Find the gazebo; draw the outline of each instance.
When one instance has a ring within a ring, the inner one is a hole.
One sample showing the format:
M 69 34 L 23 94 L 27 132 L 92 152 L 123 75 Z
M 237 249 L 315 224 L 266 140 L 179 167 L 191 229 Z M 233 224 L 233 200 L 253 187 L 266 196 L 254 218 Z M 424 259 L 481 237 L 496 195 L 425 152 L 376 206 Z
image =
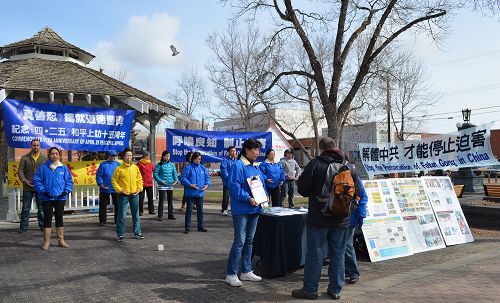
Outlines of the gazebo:
M 0 104 L 7 98 L 34 102 L 107 108 L 136 110 L 135 120 L 150 131 L 149 142 L 153 160 L 156 149 L 155 147 L 156 127 L 162 117 L 173 116 L 179 119 L 191 120 L 181 113 L 178 108 L 144 92 L 102 73 L 86 66 L 96 56 L 64 40 L 52 29 L 46 27 L 30 38 L 0 47 L 0 83 Z M 5 141 L 5 127 L 3 119 L 0 126 L 0 162 L 2 166 L 0 170 L 0 179 L 3 183 L 5 173 L 3 165 L 6 159 L 14 160 L 14 148 L 7 147 Z M 12 213 L 10 193 L 9 195 L 9 210 L 7 220 L 17 219 L 17 213 Z M 3 199 L 3 187 L 0 187 L 0 198 Z M 71 151 L 68 151 L 68 160 L 71 161 Z

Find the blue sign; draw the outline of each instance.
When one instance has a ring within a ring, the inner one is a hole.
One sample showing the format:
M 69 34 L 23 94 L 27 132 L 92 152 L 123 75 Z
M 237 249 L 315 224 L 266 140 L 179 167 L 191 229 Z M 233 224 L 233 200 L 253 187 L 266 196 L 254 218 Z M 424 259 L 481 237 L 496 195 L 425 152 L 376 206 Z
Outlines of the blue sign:
M 8 146 L 16 148 L 30 148 L 31 140 L 38 138 L 41 143 L 41 148 L 49 148 L 54 146 L 66 150 L 77 150 L 96 151 L 121 150 L 129 146 L 130 134 L 135 112 L 131 110 L 90 107 L 66 106 L 54 104 L 29 102 L 10 99 L 6 99 L 2 102 L 3 108 L 3 118 L 5 122 L 5 130 Z
M 265 157 L 265 151 L 272 147 L 272 132 L 233 132 L 211 131 L 192 130 L 166 129 L 167 141 L 167 148 L 171 154 L 171 161 L 176 162 L 184 162 L 186 154 L 191 151 L 199 151 L 202 155 L 202 162 L 207 163 L 221 162 L 224 158 L 228 156 L 227 148 L 234 145 L 239 153 L 244 141 L 251 138 L 261 142 L 263 146 L 261 149 L 260 155 L 257 161 L 264 161 Z

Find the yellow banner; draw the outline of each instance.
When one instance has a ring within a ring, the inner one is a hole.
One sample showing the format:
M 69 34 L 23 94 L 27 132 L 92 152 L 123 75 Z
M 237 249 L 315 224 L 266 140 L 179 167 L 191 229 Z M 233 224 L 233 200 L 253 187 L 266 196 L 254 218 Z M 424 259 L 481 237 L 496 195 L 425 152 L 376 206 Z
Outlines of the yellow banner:
M 73 180 L 75 186 L 85 186 L 96 185 L 95 175 L 100 164 L 105 161 L 100 160 L 98 161 L 81 161 L 63 162 L 63 164 L 67 166 L 72 174 Z M 18 174 L 19 162 L 8 162 L 8 187 L 22 188 L 22 183 L 19 179 Z

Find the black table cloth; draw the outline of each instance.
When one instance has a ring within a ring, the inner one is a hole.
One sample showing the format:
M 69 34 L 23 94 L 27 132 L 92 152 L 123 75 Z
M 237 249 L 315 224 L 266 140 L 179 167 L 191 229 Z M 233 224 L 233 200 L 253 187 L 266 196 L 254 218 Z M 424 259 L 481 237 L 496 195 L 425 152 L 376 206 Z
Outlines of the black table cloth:
M 301 267 L 305 264 L 306 249 L 307 245 L 306 228 L 306 223 L 307 213 L 284 216 L 274 216 L 262 214 L 259 218 L 253 245 L 253 256 L 259 256 L 261 263 L 268 269 L 262 274 L 269 278 L 285 276 L 287 271 L 297 269 Z

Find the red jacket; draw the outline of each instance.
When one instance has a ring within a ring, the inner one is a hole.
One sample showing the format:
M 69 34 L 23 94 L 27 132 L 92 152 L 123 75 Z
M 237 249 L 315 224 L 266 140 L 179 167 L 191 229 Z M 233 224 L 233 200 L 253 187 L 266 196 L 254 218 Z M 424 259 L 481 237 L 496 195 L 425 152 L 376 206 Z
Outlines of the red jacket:
M 141 159 L 137 164 L 138 167 L 142 176 L 143 181 L 143 185 L 144 187 L 148 187 L 153 186 L 153 175 L 154 167 L 153 163 L 149 160 Z

